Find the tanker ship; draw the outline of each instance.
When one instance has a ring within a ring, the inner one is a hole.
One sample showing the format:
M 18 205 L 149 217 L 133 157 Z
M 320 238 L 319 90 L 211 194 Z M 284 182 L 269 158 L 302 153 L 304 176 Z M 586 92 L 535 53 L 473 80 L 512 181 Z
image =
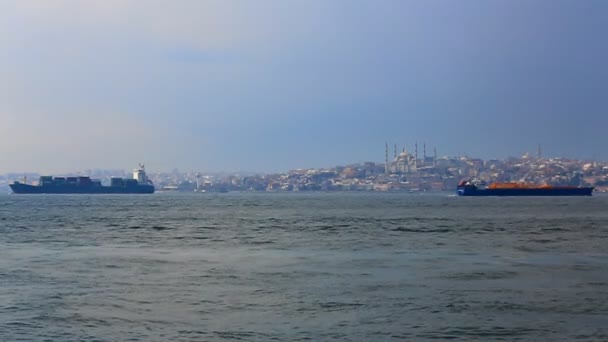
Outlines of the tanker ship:
M 9 185 L 13 193 L 18 194 L 149 194 L 154 193 L 154 186 L 151 180 L 147 176 L 145 170 L 144 165 L 140 164 L 138 168 L 133 171 L 133 178 L 119 178 L 115 177 L 111 178 L 110 186 L 103 186 L 100 180 L 91 179 L 89 176 L 65 177 L 41 176 L 37 185 L 32 185 L 16 181 Z
M 594 188 L 590 187 L 563 186 L 541 185 L 525 183 L 510 182 L 506 183 L 492 183 L 486 187 L 474 181 L 468 180 L 462 180 L 457 187 L 457 194 L 461 196 L 591 196 Z

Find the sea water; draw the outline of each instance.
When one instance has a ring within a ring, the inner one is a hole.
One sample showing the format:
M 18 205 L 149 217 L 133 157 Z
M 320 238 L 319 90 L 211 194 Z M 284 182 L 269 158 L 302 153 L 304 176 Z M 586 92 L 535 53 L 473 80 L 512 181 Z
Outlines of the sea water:
M 152 195 L 0 195 L 0 341 L 250 341 L 347 340 L 351 341 L 432 340 L 535 341 L 608 340 L 608 196 L 540 198 L 461 198 L 445 194 L 421 195 L 394 193 L 249 193 L 201 194 L 160 193 Z

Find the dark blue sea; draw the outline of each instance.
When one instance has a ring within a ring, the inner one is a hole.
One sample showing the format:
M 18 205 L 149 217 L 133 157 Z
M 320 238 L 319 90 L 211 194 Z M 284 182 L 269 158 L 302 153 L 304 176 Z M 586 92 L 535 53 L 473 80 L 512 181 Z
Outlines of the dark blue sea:
M 390 341 L 394 340 L 559 341 L 608 341 L 608 196 L 562 198 L 458 198 L 447 194 L 427 195 L 364 193 L 257 193 L 196 194 L 160 193 L 152 195 L 0 195 L 0 341 Z

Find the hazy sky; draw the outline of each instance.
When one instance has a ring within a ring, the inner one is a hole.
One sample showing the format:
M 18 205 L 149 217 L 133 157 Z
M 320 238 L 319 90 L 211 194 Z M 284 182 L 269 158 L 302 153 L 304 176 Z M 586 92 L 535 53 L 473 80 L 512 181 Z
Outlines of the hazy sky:
M 151 171 L 177 169 L 209 171 L 285 171 L 292 168 L 329 166 L 362 161 L 383 161 L 385 140 L 413 150 L 414 142 L 426 142 L 428 151 L 435 145 L 440 155 L 466 154 L 488 158 L 522 154 L 542 144 L 545 154 L 608 159 L 608 0 L 410 1 L 298 0 L 258 1 L 113 1 L 54 1 L 0 0 L 0 172 L 19 171 L 59 172 L 92 168 L 130 168 L 145 161 Z

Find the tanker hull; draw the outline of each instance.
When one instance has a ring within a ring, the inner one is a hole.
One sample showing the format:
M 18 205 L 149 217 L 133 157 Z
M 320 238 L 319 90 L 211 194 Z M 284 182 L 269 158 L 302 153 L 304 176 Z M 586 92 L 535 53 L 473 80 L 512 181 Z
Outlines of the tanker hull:
M 510 189 L 506 188 L 502 189 L 479 189 L 475 187 L 466 186 L 464 187 L 458 187 L 457 192 L 461 196 L 592 196 L 593 187 L 567 187 L 559 188 L 561 187 L 547 188 L 514 188 Z

